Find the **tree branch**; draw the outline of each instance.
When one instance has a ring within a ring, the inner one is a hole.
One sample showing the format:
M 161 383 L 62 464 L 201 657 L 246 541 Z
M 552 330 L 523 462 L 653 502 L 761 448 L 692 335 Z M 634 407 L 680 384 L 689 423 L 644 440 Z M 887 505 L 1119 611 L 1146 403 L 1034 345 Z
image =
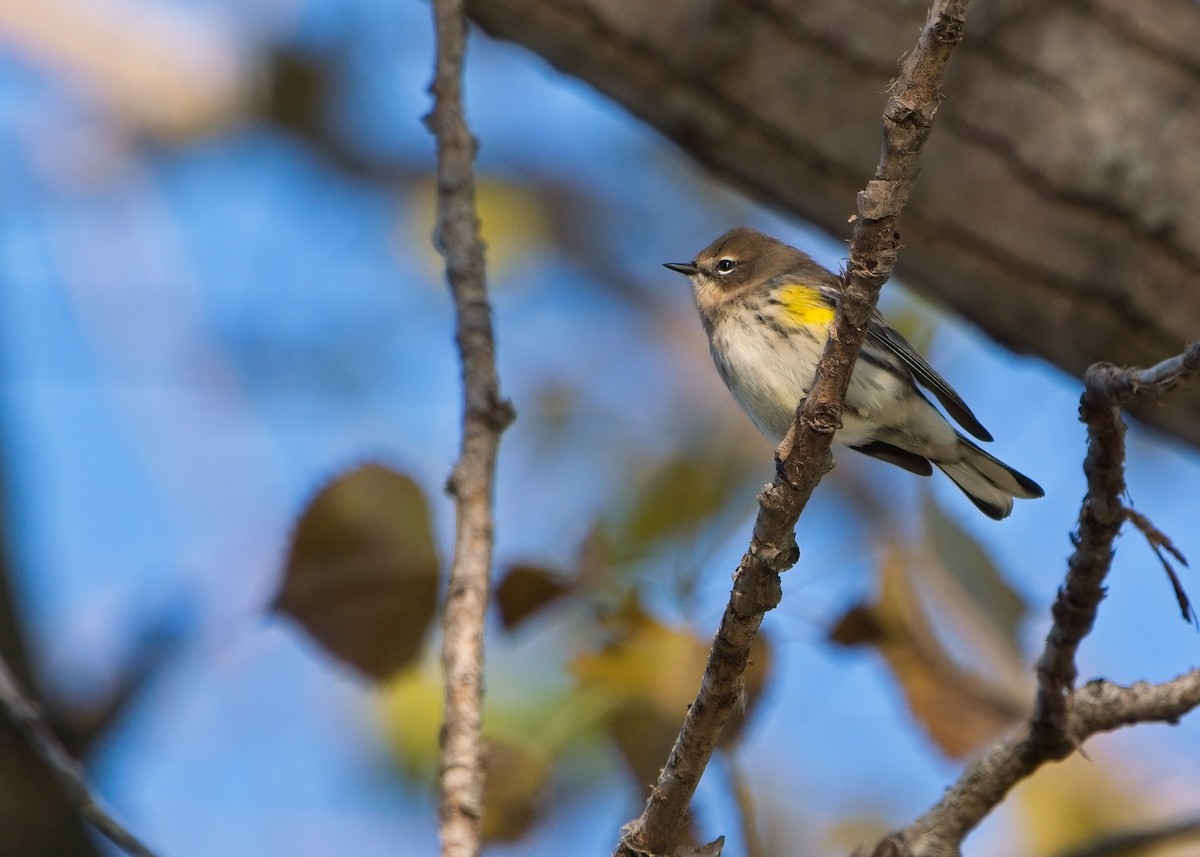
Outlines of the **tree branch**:
M 1200 705 L 1200 670 L 1193 670 L 1163 684 L 1139 683 L 1127 688 L 1096 680 L 1075 691 L 1075 653 L 1093 624 L 1113 555 L 1113 541 L 1128 513 L 1123 505 L 1125 448 L 1120 408 L 1139 396 L 1164 394 L 1176 389 L 1200 370 L 1200 341 L 1190 344 L 1184 353 L 1143 371 L 1098 364 L 1088 370 L 1080 408 L 1081 419 L 1088 424 L 1089 444 L 1084 467 L 1088 482 L 1066 579 L 1052 610 L 1054 621 L 1037 668 L 1039 687 L 1030 721 L 986 749 L 966 769 L 938 803 L 909 827 L 886 838 L 871 852 L 875 857 L 957 857 L 962 841 L 1004 797 L 1012 787 L 1046 763 L 1068 757 L 1089 736 L 1140 722 L 1173 722 Z
M 107 839 L 132 857 L 154 857 L 154 853 L 105 811 L 87 783 L 84 769 L 65 749 L 46 723 L 38 706 L 23 692 L 5 660 L 0 657 L 0 704 L 57 781 L 69 803 Z
M 1092 0 L 1057 3 L 998 0 L 976 10 L 948 77 L 933 157 L 925 157 L 919 191 L 904 212 L 905 250 L 896 268 L 908 285 L 977 325 L 1013 351 L 1038 355 L 1078 377 L 1097 359 L 1144 367 L 1180 351 L 1200 328 L 1200 298 L 1179 285 L 1200 280 L 1200 170 L 1195 169 L 1194 140 L 1200 138 L 1200 99 L 1194 46 L 1200 42 L 1200 6 L 1190 0 Z M 878 93 L 894 75 L 928 4 L 765 0 L 662 0 L 642 4 L 607 0 L 466 0 L 470 15 L 490 34 L 522 44 L 568 74 L 576 75 L 653 127 L 712 173 L 839 238 L 845 235 L 846 202 L 878 160 Z M 1200 446 L 1200 395 L 1174 397 L 1163 407 L 1137 409 L 1137 415 Z M 1095 74 L 1099 55 L 1109 75 Z
M 830 444 L 837 429 L 850 376 L 882 287 L 892 272 L 899 244 L 894 222 L 906 203 L 917 173 L 920 150 L 929 136 L 949 55 L 961 37 L 966 0 L 936 0 L 915 50 L 906 60 L 884 111 L 884 144 L 874 179 L 860 195 L 843 298 L 810 392 L 798 409 L 794 424 L 777 452 L 777 477 L 759 496 L 760 507 L 749 547 L 737 569 L 730 599 L 715 637 L 699 692 L 689 709 L 677 741 L 640 817 L 624 827 L 616 852 L 619 857 L 668 854 L 681 828 L 693 795 L 725 722 L 744 694 L 742 678 L 752 644 L 766 612 L 781 601 L 780 573 L 791 567 L 799 557 L 794 535 L 795 524 L 820 480 L 831 467 Z
M 1088 427 L 1088 450 L 1084 465 L 1088 488 L 1080 513 L 1078 529 L 1073 538 L 1075 549 L 1068 562 L 1068 574 L 1052 609 L 1054 621 L 1037 667 L 1038 690 L 1032 724 L 1035 738 L 1054 747 L 1068 740 L 1067 707 L 1077 674 L 1074 657 L 1081 641 L 1091 630 L 1099 604 L 1104 595 L 1103 583 L 1111 564 L 1114 541 L 1128 515 L 1122 501 L 1124 493 L 1125 429 L 1119 409 L 1141 395 L 1160 395 L 1175 389 L 1200 369 L 1200 341 L 1191 343 L 1184 353 L 1145 370 L 1115 367 L 1109 364 L 1096 364 L 1087 371 L 1079 415 Z
M 1125 687 L 1102 681 L 1091 682 L 1073 694 L 1066 721 L 1070 742 L 1051 746 L 1038 738 L 1029 722 L 998 741 L 971 762 L 938 803 L 906 829 L 888 836 L 870 852 L 875 857 L 958 857 L 963 839 L 998 805 L 1011 788 L 1046 763 L 1067 757 L 1088 737 L 1138 723 L 1151 722 L 1173 723 L 1200 705 L 1200 670 L 1194 670 L 1161 684 L 1140 683 Z
M 442 658 L 445 684 L 444 713 L 441 734 L 441 843 L 444 857 L 475 857 L 480 849 L 484 763 L 481 735 L 483 676 L 483 635 L 488 602 L 493 543 L 492 508 L 495 468 L 500 435 L 515 416 L 511 405 L 500 398 L 490 306 L 485 283 L 484 253 L 476 216 L 472 165 L 476 145 L 466 123 L 462 104 L 461 79 L 467 27 L 461 0 L 433 0 L 437 50 L 432 91 L 436 103 L 426 123 L 436 137 L 439 222 L 437 243 L 446 261 L 447 276 L 456 307 L 456 340 L 462 363 L 464 394 L 463 435 L 459 458 L 446 487 L 456 504 L 456 535 L 443 618 Z

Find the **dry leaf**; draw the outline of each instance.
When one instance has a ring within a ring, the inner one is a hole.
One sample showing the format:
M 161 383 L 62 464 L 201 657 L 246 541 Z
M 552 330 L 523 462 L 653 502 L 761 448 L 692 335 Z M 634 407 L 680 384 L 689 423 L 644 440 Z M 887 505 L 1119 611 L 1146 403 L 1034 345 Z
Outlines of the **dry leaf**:
M 511 567 L 495 589 L 495 598 L 500 614 L 501 622 L 506 630 L 511 630 L 540 609 L 570 591 L 571 587 L 559 574 L 537 566 L 524 564 Z
M 536 818 L 540 794 L 548 779 L 549 767 L 545 761 L 527 748 L 514 743 L 489 739 L 487 749 L 482 835 L 486 842 L 515 842 L 526 834 Z
M 937 639 L 909 578 L 901 552 L 891 549 L 880 566 L 881 592 L 875 604 L 860 604 L 850 609 L 828 634 L 831 640 L 844 646 L 871 645 L 883 656 L 902 688 L 911 711 L 941 750 L 952 757 L 961 757 L 1003 732 L 1027 713 L 1028 700 L 1016 696 L 959 667 Z
M 329 653 L 380 681 L 414 661 L 437 608 L 438 568 L 425 496 L 412 479 L 378 465 L 365 465 L 343 475 L 322 490 L 305 511 L 294 534 L 282 587 L 272 608 L 293 617 Z

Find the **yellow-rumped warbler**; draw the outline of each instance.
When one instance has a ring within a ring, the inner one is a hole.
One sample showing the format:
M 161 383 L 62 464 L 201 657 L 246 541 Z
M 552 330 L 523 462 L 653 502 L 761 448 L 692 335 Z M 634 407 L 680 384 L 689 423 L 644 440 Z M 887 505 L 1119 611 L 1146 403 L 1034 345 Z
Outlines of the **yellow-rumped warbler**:
M 665 266 L 688 276 L 719 375 L 765 437 L 778 445 L 792 424 L 798 403 L 809 391 L 826 342 L 842 287 L 841 280 L 801 251 L 752 229 L 739 227 L 723 235 L 688 263 L 669 263 Z M 936 464 L 989 518 L 1002 519 L 1011 513 L 1014 498 L 1043 497 L 1041 486 L 987 453 L 957 431 L 917 388 L 918 384 L 931 392 L 960 426 L 983 442 L 993 439 L 956 392 L 904 338 L 875 313 L 852 375 L 840 428 L 834 441 L 926 477 Z

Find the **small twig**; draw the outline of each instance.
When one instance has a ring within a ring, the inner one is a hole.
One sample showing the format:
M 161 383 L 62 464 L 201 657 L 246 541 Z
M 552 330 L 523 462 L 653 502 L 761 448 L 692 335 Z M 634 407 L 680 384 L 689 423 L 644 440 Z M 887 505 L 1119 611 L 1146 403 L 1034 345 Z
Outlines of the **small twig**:
M 726 719 L 743 697 L 742 678 L 752 644 L 766 612 L 781 602 L 780 573 L 794 565 L 799 554 L 794 535 L 795 524 L 821 478 L 833 466 L 829 450 L 834 431 L 838 430 L 846 389 L 881 288 L 891 273 L 899 246 L 895 220 L 905 205 L 917 174 L 919 154 L 931 130 L 949 57 L 961 37 L 966 0 L 936 0 L 914 52 L 907 57 L 884 111 L 884 143 L 876 175 L 859 197 L 845 291 L 810 393 L 798 409 L 795 422 L 779 448 L 776 479 L 759 495 L 760 508 L 748 550 L 738 567 L 730 599 L 718 629 L 698 694 L 688 711 L 674 747 L 640 817 L 624 827 L 616 852 L 621 857 L 668 854 L 681 828 L 690 802 Z
M 1088 488 L 1080 513 L 1074 551 L 1068 562 L 1068 575 L 1052 609 L 1054 621 L 1037 665 L 1038 691 L 1032 723 L 1034 735 L 1042 742 L 1057 747 L 1070 739 L 1066 729 L 1068 701 L 1077 676 L 1075 658 L 1080 642 L 1090 631 L 1105 590 L 1103 584 L 1111 564 L 1114 541 L 1128 513 L 1121 499 L 1124 494 L 1125 430 L 1119 410 L 1137 396 L 1164 394 L 1180 385 L 1200 369 L 1200 340 L 1189 345 L 1184 353 L 1144 370 L 1121 368 L 1106 364 L 1092 365 L 1085 375 L 1085 391 L 1081 397 L 1080 417 L 1088 426 L 1088 450 L 1084 465 Z
M 1197 616 L 1184 587 L 1176 571 L 1164 553 L 1169 554 L 1184 567 L 1189 566 L 1186 558 L 1165 533 L 1160 530 L 1144 515 L 1126 506 L 1126 517 L 1142 534 L 1162 566 L 1172 586 L 1184 621 L 1194 624 L 1198 623 Z
M 962 841 L 1004 797 L 1009 790 L 1046 763 L 1066 757 L 1089 736 L 1144 722 L 1174 723 L 1200 705 L 1200 670 L 1194 670 L 1161 684 L 1139 683 L 1126 687 L 1102 681 L 1091 682 L 1072 694 L 1066 725 L 1070 741 L 1052 747 L 1035 736 L 1031 722 L 1024 724 L 993 744 L 971 762 L 938 803 L 906 829 L 888 836 L 871 851 L 873 857 L 958 857 Z
M 1200 818 L 1180 821 L 1168 822 L 1135 830 L 1131 830 L 1108 836 L 1079 848 L 1061 853 L 1058 857 L 1126 857 L 1131 854 L 1140 853 L 1154 847 L 1200 838 Z
M 93 827 L 117 847 L 133 857 L 155 857 L 154 853 L 118 822 L 103 808 L 87 783 L 84 769 L 64 748 L 47 724 L 39 707 L 21 689 L 6 661 L 0 656 L 0 704 L 57 781 L 66 798 Z
M 462 104 L 461 81 L 467 27 L 461 0 L 433 0 L 437 51 L 432 89 L 436 104 L 426 123 L 436 137 L 439 222 L 437 242 L 446 260 L 447 276 L 456 307 L 456 340 L 462 363 L 464 392 L 463 434 L 460 455 L 446 488 L 455 500 L 457 522 L 454 549 L 444 609 L 442 655 L 445 686 L 445 702 L 441 735 L 441 840 L 443 857 L 474 857 L 480 851 L 484 764 L 481 730 L 483 681 L 483 636 L 489 592 L 493 544 L 492 508 L 495 468 L 500 435 L 515 416 L 511 405 L 500 397 L 490 305 L 485 284 L 484 253 L 476 216 L 472 165 L 476 145 L 466 123 Z

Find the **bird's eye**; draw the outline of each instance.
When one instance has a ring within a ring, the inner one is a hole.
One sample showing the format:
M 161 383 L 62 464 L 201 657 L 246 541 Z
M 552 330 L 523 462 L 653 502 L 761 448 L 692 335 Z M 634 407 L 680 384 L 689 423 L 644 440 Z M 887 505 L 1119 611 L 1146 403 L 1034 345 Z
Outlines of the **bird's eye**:
M 731 272 L 737 267 L 737 263 L 734 259 L 728 258 L 723 258 L 716 262 L 714 269 L 718 274 L 726 274 Z

